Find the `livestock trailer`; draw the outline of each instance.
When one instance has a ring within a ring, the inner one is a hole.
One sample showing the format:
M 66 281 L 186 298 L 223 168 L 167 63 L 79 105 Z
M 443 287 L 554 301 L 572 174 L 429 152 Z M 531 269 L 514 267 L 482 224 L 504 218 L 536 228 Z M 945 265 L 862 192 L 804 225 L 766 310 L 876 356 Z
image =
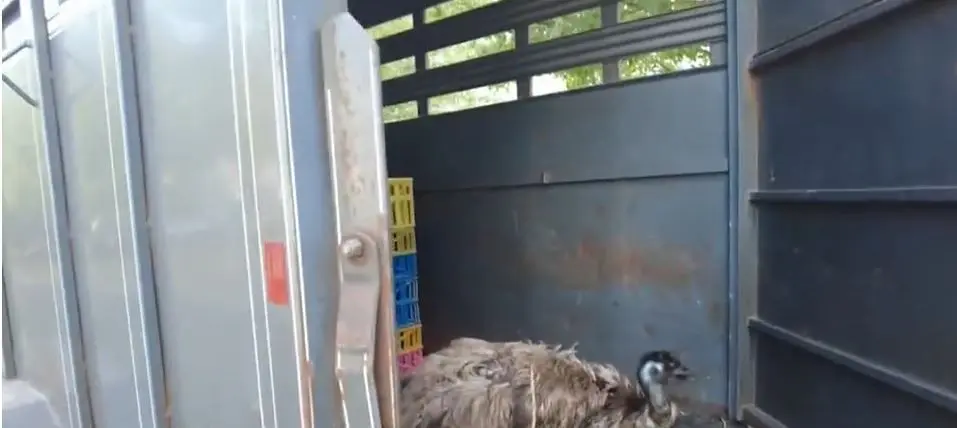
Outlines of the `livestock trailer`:
M 3 181 L 3 417 L 10 427 L 395 427 L 397 391 L 386 186 L 388 175 L 414 178 L 420 307 L 426 353 L 459 336 L 577 343 L 582 355 L 629 369 L 643 349 L 677 350 L 698 377 L 675 392 L 693 408 L 758 428 L 957 427 L 957 101 L 957 2 L 926 0 L 454 0 L 8 0 L 3 2 L 2 171 Z

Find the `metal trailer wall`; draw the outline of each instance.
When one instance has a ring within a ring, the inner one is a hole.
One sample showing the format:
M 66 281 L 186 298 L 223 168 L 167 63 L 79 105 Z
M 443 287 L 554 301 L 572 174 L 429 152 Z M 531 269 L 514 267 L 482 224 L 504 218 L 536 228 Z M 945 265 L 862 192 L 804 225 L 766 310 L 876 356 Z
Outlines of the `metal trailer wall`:
M 495 340 L 529 339 L 579 345 L 582 355 L 632 370 L 641 352 L 657 348 L 676 349 L 700 375 L 682 393 L 709 413 L 725 414 L 729 398 L 729 294 L 730 210 L 728 120 L 728 76 L 725 64 L 726 11 L 723 2 L 703 2 L 699 7 L 532 45 L 523 45 L 518 29 L 516 50 L 422 71 L 426 51 L 595 6 L 614 9 L 617 2 L 546 0 L 534 2 L 505 1 L 379 40 L 382 64 L 414 54 L 419 72 L 383 83 L 385 105 L 416 99 L 422 115 L 426 97 L 595 62 L 616 63 L 619 57 L 698 42 L 711 43 L 714 64 L 707 68 L 523 100 L 460 112 L 421 118 L 385 125 L 390 175 L 415 177 L 417 239 L 420 275 L 420 301 L 426 350 L 434 350 L 455 337 L 468 335 Z M 350 10 L 367 26 L 412 12 L 420 25 L 422 10 L 440 1 L 422 0 L 379 2 L 352 0 Z
M 751 242 L 760 255 L 756 282 L 742 282 L 742 292 L 754 306 L 741 313 L 749 322 L 752 360 L 741 381 L 746 421 L 755 428 L 852 427 L 957 427 L 957 335 L 955 331 L 957 228 L 957 71 L 957 1 L 905 1 L 820 0 L 799 2 L 759 2 L 757 54 L 750 63 L 750 106 L 760 125 L 754 141 L 759 153 L 758 190 L 750 195 L 758 216 L 758 239 Z
M 127 427 L 185 426 L 271 427 L 324 425 L 336 420 L 342 408 L 334 375 L 336 308 L 336 223 L 325 142 L 324 88 L 318 25 L 347 8 L 344 2 L 140 0 L 127 1 L 71 0 L 50 11 L 47 26 L 38 1 L 4 2 L 3 143 L 4 303 L 9 307 L 10 334 L 4 331 L 4 372 L 4 417 L 12 426 Z M 265 266 L 276 266 L 289 291 L 287 297 L 266 292 Z M 376 117 L 377 108 L 369 108 L 367 117 Z

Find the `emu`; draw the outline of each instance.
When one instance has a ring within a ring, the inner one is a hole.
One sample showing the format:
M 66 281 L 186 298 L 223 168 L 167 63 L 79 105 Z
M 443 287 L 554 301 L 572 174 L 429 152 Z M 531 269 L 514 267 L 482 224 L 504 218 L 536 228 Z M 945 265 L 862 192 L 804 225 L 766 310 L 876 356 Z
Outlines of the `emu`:
M 669 428 L 675 424 L 679 411 L 665 394 L 661 385 L 671 378 L 685 379 L 691 373 L 680 360 L 668 351 L 655 351 L 644 354 L 639 361 L 637 385 L 612 366 L 581 360 L 573 349 L 526 342 L 490 342 L 473 338 L 461 338 L 453 341 L 445 348 L 426 357 L 421 365 L 401 379 L 401 428 L 526 428 L 531 427 L 554 428 Z

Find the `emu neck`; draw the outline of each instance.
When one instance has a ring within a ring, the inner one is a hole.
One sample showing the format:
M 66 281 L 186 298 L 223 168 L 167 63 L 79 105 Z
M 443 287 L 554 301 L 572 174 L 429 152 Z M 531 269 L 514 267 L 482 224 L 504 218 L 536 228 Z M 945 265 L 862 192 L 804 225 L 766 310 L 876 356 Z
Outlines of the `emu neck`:
M 664 411 L 668 410 L 668 401 L 665 395 L 662 385 L 655 383 L 651 383 L 648 387 L 647 393 L 653 409 L 657 411 Z
M 657 413 L 670 411 L 670 404 L 667 398 L 661 383 L 657 381 L 652 374 L 653 368 L 652 364 L 647 364 L 640 372 L 638 378 L 638 382 L 644 392 L 648 398 L 652 411 Z

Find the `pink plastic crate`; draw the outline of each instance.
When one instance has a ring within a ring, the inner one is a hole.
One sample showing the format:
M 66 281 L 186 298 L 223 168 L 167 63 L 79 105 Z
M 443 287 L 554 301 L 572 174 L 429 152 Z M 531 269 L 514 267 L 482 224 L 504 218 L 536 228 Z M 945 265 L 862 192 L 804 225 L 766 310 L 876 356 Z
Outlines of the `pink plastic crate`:
M 405 374 L 416 368 L 423 361 L 423 353 L 421 348 L 417 350 L 404 353 L 398 355 L 398 366 L 400 374 Z

